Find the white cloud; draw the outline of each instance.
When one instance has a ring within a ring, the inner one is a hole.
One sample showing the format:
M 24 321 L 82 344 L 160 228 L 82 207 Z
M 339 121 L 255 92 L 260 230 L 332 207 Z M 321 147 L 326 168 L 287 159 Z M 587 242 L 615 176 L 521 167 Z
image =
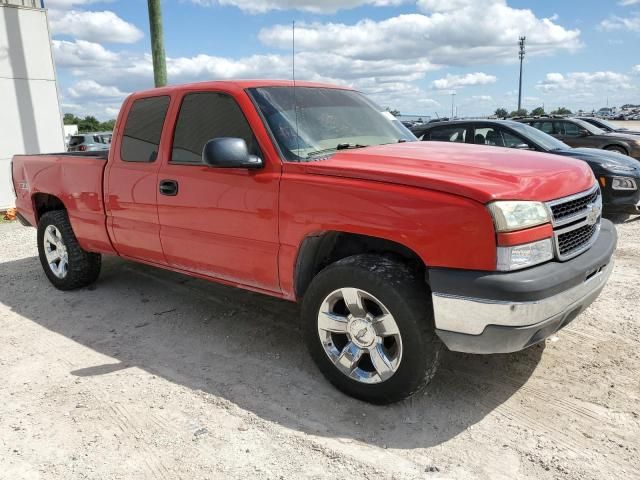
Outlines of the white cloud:
M 53 40 L 52 43 L 55 60 L 58 67 L 76 67 L 99 66 L 109 62 L 117 62 L 119 57 L 116 53 L 108 50 L 98 43 L 89 42 L 84 40 L 69 41 L 59 40 Z
M 461 88 L 467 86 L 485 85 L 495 83 L 497 79 L 497 77 L 480 72 L 475 73 L 471 73 L 464 75 L 453 75 L 449 74 L 444 78 L 438 79 L 432 82 L 433 87 L 439 90 L 451 90 Z
M 349 9 L 364 5 L 381 6 L 388 6 L 399 5 L 410 0 L 189 0 L 193 3 L 203 6 L 233 6 L 250 13 L 263 13 L 274 10 L 299 10 L 322 14 L 330 14 L 342 9 Z
M 640 4 L 640 0 L 620 0 L 619 3 L 620 5 L 624 6 L 628 6 Z
M 558 92 L 562 91 L 591 96 L 602 91 L 614 91 L 634 89 L 631 78 L 627 75 L 609 71 L 600 71 L 598 72 L 574 72 L 565 74 L 557 73 L 551 73 L 547 74 L 544 80 L 539 82 L 535 87 L 545 93 Z
M 75 99 L 84 98 L 102 99 L 105 98 L 118 99 L 122 100 L 127 94 L 114 86 L 108 86 L 100 84 L 93 80 L 85 79 L 77 82 L 72 86 L 67 89 L 70 97 Z
M 52 12 L 50 22 L 53 33 L 57 35 L 69 35 L 79 39 L 93 42 L 116 43 L 135 43 L 145 36 L 136 26 L 124 20 L 111 11 L 81 11 L 71 10 L 66 12 Z
M 640 32 L 640 14 L 636 14 L 635 16 L 625 17 L 625 18 L 613 15 L 608 18 L 604 20 L 600 23 L 599 28 L 606 31 L 611 31 L 624 30 L 636 32 Z
M 422 58 L 433 64 L 450 65 L 468 65 L 517 61 L 517 40 L 520 35 L 526 35 L 528 40 L 528 51 L 530 55 L 545 54 L 561 51 L 573 51 L 581 46 L 579 30 L 568 30 L 551 20 L 537 17 L 529 10 L 508 7 L 503 0 L 489 0 L 482 2 L 471 0 L 455 0 L 456 9 L 448 8 L 452 3 L 448 0 L 430 0 L 419 2 L 428 14 L 404 14 L 380 21 L 366 19 L 350 25 L 339 23 L 300 23 L 296 29 L 296 45 L 302 50 L 320 52 L 335 52 L 349 58 L 369 59 Z M 263 30 L 259 33 L 260 40 L 267 45 L 289 50 L 291 46 L 291 25 L 277 25 Z
M 640 63 L 639 65 L 635 65 L 632 69 L 633 73 L 638 74 L 640 74 Z
M 471 99 L 472 100 L 480 102 L 493 102 L 493 97 L 489 95 L 476 95 L 470 97 Z
M 71 8 L 77 5 L 86 5 L 98 3 L 110 3 L 115 0 L 46 0 L 45 4 L 46 8 L 51 9 L 66 9 Z

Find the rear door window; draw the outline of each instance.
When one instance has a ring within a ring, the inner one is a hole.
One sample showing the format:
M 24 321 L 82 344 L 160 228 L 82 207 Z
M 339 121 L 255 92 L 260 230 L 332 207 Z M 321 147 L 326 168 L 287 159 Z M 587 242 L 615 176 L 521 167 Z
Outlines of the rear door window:
M 553 122 L 549 121 L 535 121 L 532 126 L 548 134 L 553 134 L 554 132 Z
M 129 112 L 124 130 L 121 151 L 121 160 L 129 162 L 154 162 L 157 157 L 163 126 L 170 100 L 169 96 L 159 96 L 135 100 Z
M 462 143 L 466 143 L 466 136 L 467 130 L 466 126 L 446 126 L 442 127 L 438 127 L 431 130 L 429 134 L 429 140 L 434 141 L 455 142 Z

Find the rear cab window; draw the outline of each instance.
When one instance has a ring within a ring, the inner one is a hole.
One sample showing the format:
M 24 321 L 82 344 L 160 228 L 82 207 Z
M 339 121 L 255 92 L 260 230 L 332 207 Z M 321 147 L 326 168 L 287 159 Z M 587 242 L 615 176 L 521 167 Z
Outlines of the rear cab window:
M 169 95 L 136 99 L 133 103 L 129 111 L 124 130 L 120 152 L 121 159 L 126 162 L 154 162 L 157 157 L 162 131 L 170 101 Z
M 69 141 L 69 146 L 76 146 L 81 144 L 84 143 L 84 136 L 72 136 Z

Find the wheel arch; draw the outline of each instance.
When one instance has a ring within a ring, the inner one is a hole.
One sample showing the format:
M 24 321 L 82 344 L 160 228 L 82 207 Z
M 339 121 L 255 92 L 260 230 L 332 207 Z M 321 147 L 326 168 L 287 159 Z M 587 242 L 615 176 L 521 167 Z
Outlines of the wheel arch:
M 408 247 L 397 242 L 383 238 L 341 231 L 325 231 L 312 234 L 304 238 L 299 247 L 294 269 L 294 290 L 296 298 L 302 298 L 314 277 L 325 267 L 337 261 L 350 256 L 364 253 L 368 253 L 392 256 L 424 273 L 426 265 L 418 254 Z
M 67 210 L 67 208 L 59 197 L 51 194 L 38 192 L 32 195 L 33 212 L 35 216 L 36 226 L 43 214 L 50 211 L 59 210 Z
M 629 155 L 629 147 L 628 149 L 625 145 L 614 143 L 606 145 L 602 148 L 605 150 L 616 149 L 620 149 L 624 151 L 626 155 Z

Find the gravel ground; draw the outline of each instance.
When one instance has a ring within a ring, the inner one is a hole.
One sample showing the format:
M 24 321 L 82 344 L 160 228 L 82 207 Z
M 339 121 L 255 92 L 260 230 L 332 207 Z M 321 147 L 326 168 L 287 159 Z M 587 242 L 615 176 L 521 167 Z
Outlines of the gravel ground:
M 441 369 L 426 394 L 392 406 L 376 407 L 343 396 L 320 377 L 302 345 L 296 305 L 107 257 L 100 280 L 91 288 L 65 293 L 54 290 L 45 279 L 36 256 L 35 231 L 13 223 L 0 225 L 0 372 L 0 479 L 107 479 L 326 478 L 569 479 L 640 478 L 640 220 L 619 224 L 620 241 L 615 272 L 600 298 L 581 317 L 546 343 L 512 355 L 479 356 L 445 353 Z

